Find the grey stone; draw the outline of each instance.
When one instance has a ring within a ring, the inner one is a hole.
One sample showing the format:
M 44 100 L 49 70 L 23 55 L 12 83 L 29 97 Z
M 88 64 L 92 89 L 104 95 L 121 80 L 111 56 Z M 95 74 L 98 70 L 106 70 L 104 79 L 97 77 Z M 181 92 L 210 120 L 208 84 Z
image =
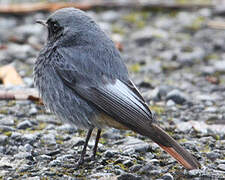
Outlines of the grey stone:
M 143 165 L 136 164 L 138 165 L 134 165 L 128 169 L 132 172 L 136 172 L 143 167 L 141 166 Z
M 188 174 L 191 176 L 198 176 L 201 172 L 202 171 L 198 169 L 195 169 L 188 171 Z
M 6 143 L 8 136 L 4 135 L 5 134 L 0 134 L 0 144 L 3 145 Z
M 41 139 L 45 142 L 44 143 L 51 145 L 52 145 L 56 144 L 56 140 L 54 135 L 52 134 L 44 134 Z
M 61 161 L 59 160 L 52 160 L 49 164 L 49 166 L 61 166 Z
M 24 83 L 28 86 L 30 87 L 33 86 L 33 79 L 29 77 L 24 77 L 26 78 L 23 78 Z M 30 110 L 31 113 L 34 107 Z M 36 114 L 35 112 L 34 114 Z M 33 115 L 32 113 L 31 115 Z
M 221 73 L 225 72 L 225 60 L 221 60 L 217 61 L 213 61 L 213 67 L 216 69 L 214 70 Z
M 129 167 L 133 166 L 134 163 L 130 160 L 127 160 L 123 162 L 124 165 L 129 168 Z
M 123 153 L 129 150 L 130 149 L 132 149 L 136 151 L 137 152 L 147 152 L 150 148 L 150 147 L 149 143 L 147 143 L 139 139 L 132 137 L 127 137 L 124 143 L 125 144 L 119 145 L 119 147 L 118 148 L 122 150 Z
M 214 113 L 218 112 L 218 108 L 214 107 L 207 107 L 205 110 L 205 112 L 210 113 Z
M 179 122 L 181 123 L 177 123 L 176 126 L 177 130 L 182 131 L 180 132 L 185 132 L 186 133 L 192 129 L 192 124 L 189 122 Z
M 219 164 L 217 168 L 220 170 L 225 171 L 225 164 Z
M 108 150 L 105 152 L 105 157 L 110 158 L 114 157 L 116 153 L 116 151 Z
M 169 173 L 167 173 L 163 175 L 162 178 L 164 180 L 173 180 L 174 179 L 172 175 Z
M 37 134 L 26 134 L 22 135 L 22 137 L 23 141 L 28 143 L 31 144 L 34 142 L 35 142 L 39 135 Z
M 120 16 L 120 14 L 115 11 L 111 10 L 101 13 L 101 16 L 102 20 L 106 21 L 107 23 L 116 21 Z
M 3 117 L 1 120 L 0 118 L 0 123 L 1 125 L 12 126 L 14 125 L 14 118 L 16 117 L 10 116 L 7 116 Z
M 170 99 L 174 101 L 175 103 L 180 104 L 184 104 L 187 100 L 186 96 L 179 90 L 177 89 L 175 89 L 171 91 L 167 94 L 166 99 L 166 100 L 170 100 Z
M 214 161 L 215 160 L 219 157 L 220 157 L 220 154 L 215 152 L 210 152 L 206 154 L 207 158 Z
M 24 148 L 26 152 L 30 152 L 34 149 L 33 148 L 30 144 L 26 144 L 25 143 Z
M 29 128 L 33 126 L 31 122 L 28 120 L 24 120 L 26 121 L 23 121 L 19 123 L 18 122 L 17 128 L 20 129 L 25 129 Z
M 0 125 L 0 131 L 2 132 L 15 131 L 15 128 L 4 125 Z
M 173 100 L 169 99 L 166 104 L 166 106 L 170 107 L 175 105 L 175 102 Z
M 127 174 L 123 174 L 117 177 L 117 180 L 140 180 L 143 179 L 139 176 L 138 176 L 131 174 L 125 173 Z
M 44 154 L 39 156 L 40 160 L 51 160 L 52 158 L 52 157 Z
M 18 159 L 24 159 L 31 156 L 32 155 L 28 152 L 20 152 L 14 155 L 14 157 Z

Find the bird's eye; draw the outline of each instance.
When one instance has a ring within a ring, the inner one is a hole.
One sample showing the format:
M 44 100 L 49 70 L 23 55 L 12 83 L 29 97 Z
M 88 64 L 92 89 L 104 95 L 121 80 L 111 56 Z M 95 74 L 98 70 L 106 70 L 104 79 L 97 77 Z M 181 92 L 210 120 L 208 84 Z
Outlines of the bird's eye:
M 56 33 L 60 30 L 60 26 L 57 24 L 59 23 L 53 22 L 50 24 L 51 31 L 54 33 Z

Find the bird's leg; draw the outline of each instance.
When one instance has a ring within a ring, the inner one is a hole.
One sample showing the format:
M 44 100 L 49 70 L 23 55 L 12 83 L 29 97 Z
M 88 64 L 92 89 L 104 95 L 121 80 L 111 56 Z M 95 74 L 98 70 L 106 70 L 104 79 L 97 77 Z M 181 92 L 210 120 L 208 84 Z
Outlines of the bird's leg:
M 94 128 L 90 128 L 88 131 L 86 138 L 85 143 L 83 147 L 82 154 L 81 152 L 81 156 L 78 162 L 78 166 L 83 164 L 84 162 L 84 157 L 86 153 L 86 149 L 88 144 L 88 142 L 91 136 L 92 132 Z
M 98 144 L 100 137 L 101 133 L 101 129 L 99 128 L 97 132 L 95 143 L 93 150 L 92 160 L 94 160 L 96 155 Z

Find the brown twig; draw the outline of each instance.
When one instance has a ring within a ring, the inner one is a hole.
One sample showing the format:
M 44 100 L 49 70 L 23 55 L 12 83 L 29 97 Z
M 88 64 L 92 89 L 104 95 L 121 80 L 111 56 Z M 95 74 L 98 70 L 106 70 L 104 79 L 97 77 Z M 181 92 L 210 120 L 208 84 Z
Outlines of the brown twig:
M 225 29 L 225 21 L 209 21 L 207 24 L 207 26 L 213 29 L 221 29 L 221 30 Z
M 112 2 L 99 0 L 97 1 L 92 1 L 72 2 L 74 3 L 67 2 L 45 3 L 34 3 L 12 4 L 1 4 L 0 9 L 0 13 L 5 14 L 21 14 L 34 12 L 39 11 L 54 11 L 61 8 L 68 7 L 75 7 L 84 10 L 86 10 L 98 8 L 108 9 L 115 8 L 122 8 L 143 9 L 159 8 L 176 9 L 186 9 L 207 8 L 214 8 L 213 4 L 205 3 L 199 4 L 201 3 L 186 3 L 188 4 L 180 3 L 159 3 L 145 2 L 133 1 L 129 1 L 125 3 L 117 2 Z
M 41 101 L 41 98 L 40 100 L 39 95 L 36 89 L 32 88 L 24 88 L 16 90 L 6 89 L 1 89 L 0 92 L 0 100 L 26 100 L 37 101 Z

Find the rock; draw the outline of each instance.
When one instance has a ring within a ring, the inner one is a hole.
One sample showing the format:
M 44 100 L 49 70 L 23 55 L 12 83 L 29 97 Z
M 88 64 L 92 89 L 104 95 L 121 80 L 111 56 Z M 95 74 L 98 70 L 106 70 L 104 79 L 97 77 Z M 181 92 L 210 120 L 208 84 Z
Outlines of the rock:
M 61 164 L 62 164 L 60 160 L 52 160 L 49 164 L 50 168 L 52 165 L 52 167 L 57 166 L 61 166 Z
M 26 134 L 22 135 L 22 138 L 23 142 L 30 143 L 28 144 L 33 144 L 35 142 L 39 135 L 37 134 Z
M 4 135 L 5 134 L 0 134 L 0 145 L 5 145 L 5 144 L 7 140 L 8 136 Z
M 61 126 L 57 127 L 57 130 L 62 131 L 64 131 L 70 134 L 77 132 L 77 128 L 74 126 L 69 125 L 71 124 L 62 124 Z
M 23 78 L 24 83 L 28 86 L 31 87 L 33 86 L 33 79 L 28 77 L 24 77 L 26 78 Z M 34 109 L 36 107 L 33 107 L 31 108 L 29 113 L 32 115 L 35 115 L 37 113 L 37 109 L 35 112 Z M 34 112 L 35 113 L 32 112 L 33 110 Z M 34 114 L 31 114 L 32 113 Z
M 224 73 L 225 71 L 225 60 L 218 60 L 220 61 L 215 61 L 213 62 L 213 66 L 216 72 Z
M 176 104 L 184 104 L 187 100 L 186 96 L 179 90 L 177 89 L 175 89 L 171 91 L 167 94 L 166 99 L 167 100 L 171 100 L 169 99 L 173 100 Z
M 200 72 L 201 71 L 203 75 L 213 75 L 215 72 L 215 68 L 211 66 L 204 66 L 200 68 Z
M 9 115 L 10 116 L 6 116 L 1 119 L 0 118 L 0 123 L 1 125 L 12 126 L 14 125 L 14 117 Z
M 32 155 L 28 152 L 20 152 L 14 155 L 14 157 L 18 159 L 25 159 L 31 156 Z
M 132 174 L 130 174 L 126 173 L 128 174 L 123 174 L 119 176 L 118 176 L 117 180 L 140 180 L 143 179 L 139 176 L 136 176 Z
M 15 131 L 15 128 L 4 125 L 0 125 L 0 131 L 3 132 L 8 132 Z
M 36 54 L 33 49 L 30 45 L 21 45 L 13 44 L 9 44 L 8 47 L 7 52 L 10 57 L 18 59 L 23 60 L 25 61 L 27 57 L 33 56 L 37 55 Z
M 150 145 L 147 143 L 139 139 L 132 137 L 127 137 L 126 142 L 125 140 L 124 144 L 118 146 L 118 148 L 122 150 L 122 152 L 130 151 L 128 150 L 130 149 L 134 149 L 136 153 L 137 152 L 146 152 L 150 149 Z
M 136 172 L 143 167 L 141 166 L 143 165 L 136 164 L 138 165 L 134 165 L 128 169 L 132 172 Z
M 25 144 L 24 148 L 26 152 L 31 152 L 33 149 L 33 147 L 29 144 Z
M 219 164 L 217 168 L 220 170 L 225 171 L 225 164 Z
M 33 126 L 31 122 L 27 120 L 20 122 L 17 126 L 18 129 L 25 129 L 29 128 Z
M 175 105 L 175 102 L 174 101 L 170 99 L 170 100 L 167 101 L 166 106 L 170 107 Z
M 145 44 L 150 42 L 155 38 L 162 38 L 167 39 L 168 37 L 168 33 L 166 31 L 159 29 L 155 29 L 151 27 L 147 27 L 143 29 L 132 34 L 131 38 L 134 39 L 135 42 L 140 46 L 146 45 Z
M 84 143 L 84 139 L 79 137 L 72 137 L 71 141 L 70 139 L 70 144 L 73 144 L 74 148 L 76 146 L 82 146 Z
M 214 107 L 207 107 L 206 109 L 205 107 L 205 112 L 210 113 L 217 113 L 218 112 L 218 108 Z
M 130 160 L 127 160 L 123 162 L 124 165 L 129 168 L 129 167 L 133 166 L 134 163 Z
M 56 143 L 55 135 L 51 134 L 44 134 L 41 139 L 45 142 L 44 143 L 51 145 L 57 144 Z
M 167 95 L 173 88 L 171 86 L 165 85 L 161 85 L 157 87 L 151 92 L 151 98 L 157 101 L 161 100 L 165 100 Z
M 101 12 L 101 16 L 102 20 L 107 22 L 107 23 L 116 21 L 120 16 L 120 14 L 115 11 L 111 10 L 107 11 L 106 11 L 102 13 Z
M 163 175 L 162 178 L 164 180 L 173 180 L 174 179 L 172 175 L 169 173 L 167 173 Z
M 52 158 L 52 157 L 44 154 L 39 156 L 40 160 L 51 160 Z
M 118 152 L 114 151 L 108 150 L 105 152 L 105 157 L 110 158 L 114 157 L 114 155 Z
M 220 154 L 218 153 L 212 152 L 210 152 L 206 154 L 207 158 L 213 161 L 220 157 Z
M 182 132 L 186 132 L 185 133 L 189 132 L 192 128 L 192 124 L 189 122 L 181 122 L 176 124 L 176 129 Z
M 191 176 L 199 176 L 197 175 L 201 174 L 201 170 L 197 169 L 193 169 L 193 170 L 188 171 L 188 174 Z

